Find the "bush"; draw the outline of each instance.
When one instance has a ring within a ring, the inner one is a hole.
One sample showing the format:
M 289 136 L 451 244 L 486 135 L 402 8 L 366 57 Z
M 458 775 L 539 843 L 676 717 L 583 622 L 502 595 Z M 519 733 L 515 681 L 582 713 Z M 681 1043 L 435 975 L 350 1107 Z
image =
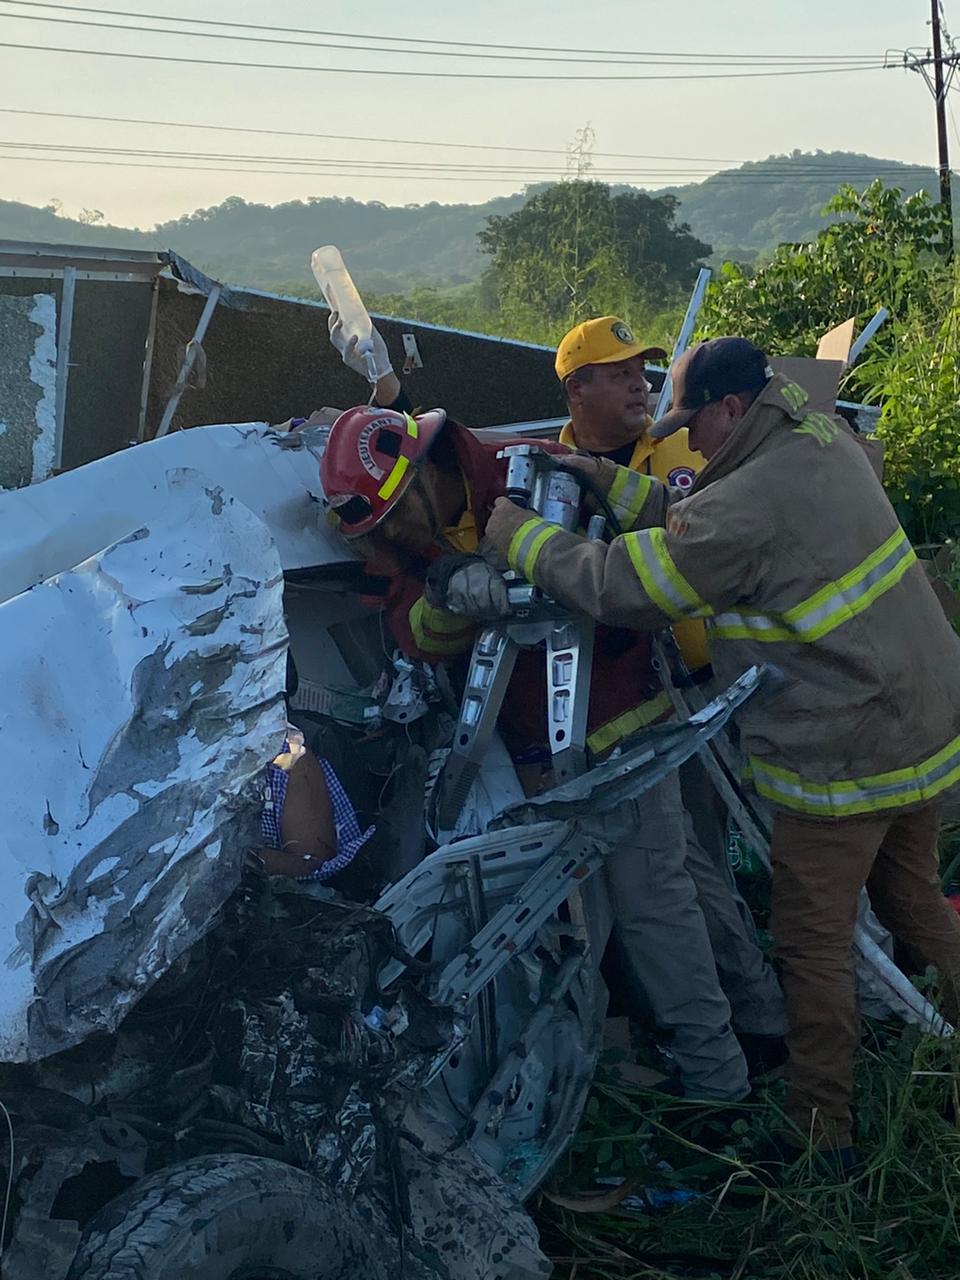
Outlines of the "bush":
M 726 263 L 710 286 L 700 318 L 700 338 L 735 333 L 749 338 L 771 355 L 814 356 L 820 335 L 853 315 L 860 329 L 882 305 L 896 318 L 904 318 L 911 309 L 927 316 L 935 314 L 942 297 L 945 215 L 923 190 L 904 199 L 902 192 L 874 181 L 860 194 L 851 186 L 843 186 L 824 210 L 824 215 L 839 215 L 842 220 L 825 227 L 811 244 L 781 244 L 770 261 L 751 272 L 733 263 Z M 881 329 L 876 350 L 889 351 L 893 342 L 889 329 Z M 855 369 L 847 384 L 848 393 L 856 391 L 860 371 Z
M 857 374 L 865 396 L 882 406 L 878 432 L 885 449 L 885 485 L 914 544 L 932 550 L 956 537 L 960 527 L 960 275 L 942 269 L 938 277 L 927 280 L 927 297 L 909 302 L 905 316 L 891 325 L 886 348 L 864 364 Z

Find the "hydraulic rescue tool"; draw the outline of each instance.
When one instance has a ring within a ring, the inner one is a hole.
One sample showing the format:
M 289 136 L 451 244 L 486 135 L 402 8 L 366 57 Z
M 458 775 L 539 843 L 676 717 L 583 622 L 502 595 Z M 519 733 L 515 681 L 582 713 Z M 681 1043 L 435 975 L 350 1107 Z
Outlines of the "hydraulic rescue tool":
M 548 730 L 555 786 L 580 775 L 587 767 L 585 744 L 593 647 L 593 621 L 570 613 L 512 571 L 506 573 L 511 614 L 507 619 L 482 627 L 474 642 L 452 748 L 440 782 L 438 817 L 440 828 L 453 829 L 488 749 L 520 648 L 545 644 Z M 571 532 L 577 528 L 581 496 L 580 478 L 538 446 L 524 444 L 505 447 L 497 456 L 508 460 L 506 494 L 513 501 Z M 592 538 L 602 535 L 604 516 L 592 516 L 586 533 Z

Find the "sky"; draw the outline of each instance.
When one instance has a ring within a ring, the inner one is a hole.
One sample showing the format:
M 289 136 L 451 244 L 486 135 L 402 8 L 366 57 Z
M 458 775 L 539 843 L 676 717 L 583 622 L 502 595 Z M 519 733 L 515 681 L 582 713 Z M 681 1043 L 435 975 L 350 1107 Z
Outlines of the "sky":
M 47 5 L 0 0 L 0 197 L 42 206 L 55 197 L 69 216 L 95 208 L 112 224 L 146 227 L 234 195 L 268 204 L 330 194 L 399 205 L 432 201 L 477 203 L 568 172 L 567 147 L 585 125 L 595 132 L 593 171 L 598 178 L 652 187 L 703 178 L 717 169 L 797 149 L 853 151 L 915 163 L 936 164 L 933 100 L 919 75 L 897 68 L 786 75 L 791 59 L 857 57 L 881 63 L 886 50 L 924 49 L 930 41 L 928 0 L 740 0 L 722 5 L 713 0 L 480 0 L 364 0 L 268 0 L 90 0 L 86 9 L 73 0 Z M 258 64 L 235 67 L 82 55 L 55 49 L 108 51 Z M 702 55 L 727 56 L 714 73 L 768 68 L 777 57 L 778 75 L 688 80 L 711 69 Z M 350 137 L 369 141 L 173 128 L 172 122 Z M 455 56 L 491 50 L 443 47 L 441 40 L 514 46 L 510 59 Z M 183 22 L 200 17 L 210 23 L 258 23 L 258 30 L 231 29 L 245 41 L 202 36 L 229 28 Z M 70 24 L 66 19 L 150 28 L 136 32 Z M 944 0 L 947 23 L 955 19 L 960 37 L 960 0 Z M 283 33 L 279 27 L 348 34 L 357 38 Z M 81 114 L 159 123 L 110 123 L 78 119 Z M 678 55 L 659 67 L 638 59 L 653 53 Z M 398 52 L 414 40 L 433 53 Z M 457 78 L 449 73 L 468 72 L 512 78 Z M 571 76 L 630 76 L 605 83 Z M 960 136 L 951 120 L 951 144 L 960 155 Z M 429 71 L 427 76 L 383 74 L 387 71 Z M 589 51 L 615 51 L 621 64 Z M 176 154 L 135 156 L 131 150 Z M 306 47 L 343 43 L 353 48 Z

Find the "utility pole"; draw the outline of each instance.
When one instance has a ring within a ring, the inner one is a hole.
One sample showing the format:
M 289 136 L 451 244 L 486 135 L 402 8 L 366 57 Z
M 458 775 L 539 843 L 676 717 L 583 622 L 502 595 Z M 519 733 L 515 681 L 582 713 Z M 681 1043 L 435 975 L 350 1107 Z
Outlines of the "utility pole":
M 945 34 L 950 53 L 944 58 L 941 10 L 941 0 L 931 0 L 932 52 L 929 47 L 922 56 L 913 50 L 903 51 L 903 66 L 907 69 L 921 74 L 934 99 L 937 119 L 939 191 L 941 205 L 946 213 L 945 250 L 950 257 L 953 253 L 953 238 L 952 195 L 946 113 L 947 109 L 946 96 L 951 86 L 960 58 L 949 33 Z
M 953 254 L 953 228 L 951 178 L 946 117 L 946 89 L 943 68 L 940 15 L 940 0 L 931 0 L 933 43 L 934 95 L 937 117 L 938 153 L 940 200 L 947 214 L 948 224 L 948 253 Z

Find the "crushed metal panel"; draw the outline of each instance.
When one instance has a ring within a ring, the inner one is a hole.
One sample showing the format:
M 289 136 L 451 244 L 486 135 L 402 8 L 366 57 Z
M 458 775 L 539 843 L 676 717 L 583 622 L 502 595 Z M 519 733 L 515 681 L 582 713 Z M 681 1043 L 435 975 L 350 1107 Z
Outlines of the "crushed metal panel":
M 69 568 L 141 527 L 143 511 L 155 503 L 168 469 L 189 466 L 203 472 L 267 524 L 284 570 L 356 561 L 356 555 L 324 520 L 317 451 L 308 446 L 297 449 L 280 447 L 281 437 L 262 424 L 217 425 L 179 433 L 110 456 L 26 490 L 5 494 L 0 502 L 0 602 L 65 569 Z
M 0 710 L 0 769 L 5 825 L 0 847 L 0 1061 L 34 1060 L 75 1045 L 95 1031 L 112 1031 L 135 1000 L 214 922 L 216 912 L 237 884 L 263 764 L 283 741 L 286 634 L 282 611 L 282 573 L 275 545 L 264 523 L 204 474 L 183 467 L 155 474 L 152 495 L 139 494 L 139 522 L 109 543 L 0 605 L 0 674 L 5 688 L 18 691 Z
M 0 488 L 16 488 L 47 478 L 54 462 L 56 375 L 56 301 L 52 294 L 41 293 L 24 296 L 0 295 Z

